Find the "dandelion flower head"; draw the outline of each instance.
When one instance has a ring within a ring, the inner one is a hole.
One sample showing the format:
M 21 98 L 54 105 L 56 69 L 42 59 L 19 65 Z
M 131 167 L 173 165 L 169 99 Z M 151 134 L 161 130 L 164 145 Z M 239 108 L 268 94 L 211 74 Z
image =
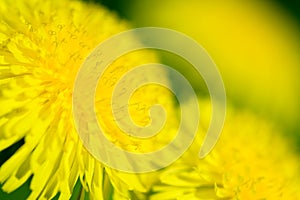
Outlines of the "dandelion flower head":
M 300 182 L 299 171 L 300 167 L 299 160 L 293 148 L 293 144 L 286 140 L 282 135 L 272 124 L 254 116 L 250 113 L 245 111 L 234 111 L 232 108 L 228 110 L 227 119 L 220 139 L 211 153 L 203 159 L 198 158 L 199 147 L 203 138 L 204 133 L 207 128 L 206 124 L 210 121 L 209 113 L 211 112 L 209 104 L 200 102 L 203 114 L 200 131 L 195 142 L 182 158 L 172 165 L 162 170 L 158 178 L 149 191 L 145 193 L 137 192 L 127 195 L 131 197 L 138 196 L 138 199 L 173 199 L 230 199 L 234 200 L 271 199 L 300 199 L 298 187 Z
M 113 35 L 129 28 L 127 23 L 118 19 L 115 15 L 99 5 L 70 0 L 54 1 L 23 0 L 14 2 L 7 0 L 2 0 L 0 6 L 0 151 L 4 150 L 21 141 L 22 145 L 12 156 L 0 166 L 0 181 L 3 185 L 3 191 L 12 192 L 32 177 L 30 187 L 31 193 L 28 199 L 50 199 L 59 193 L 59 199 L 69 199 L 76 182 L 79 178 L 81 183 L 92 199 L 103 199 L 103 165 L 87 152 L 77 134 L 74 125 L 72 114 L 72 91 L 76 75 L 83 61 L 98 44 Z M 105 128 L 107 137 L 117 145 L 130 151 L 146 152 L 152 148 L 153 142 L 164 145 L 163 137 L 155 137 L 149 140 L 139 142 L 123 134 L 114 124 L 110 108 L 103 99 L 111 98 L 113 89 L 118 79 L 133 67 L 146 62 L 156 62 L 156 57 L 152 52 L 144 50 L 127 54 L 115 61 L 104 73 L 98 85 L 95 99 L 97 116 Z M 156 86 L 145 86 L 136 91 L 130 101 L 130 113 L 137 124 L 146 125 L 149 121 L 148 110 L 151 105 L 156 103 L 163 104 L 167 112 L 172 112 L 171 105 L 171 96 L 165 88 Z M 164 71 L 147 74 L 147 79 L 156 76 L 166 79 Z M 167 125 L 164 127 L 169 133 L 174 125 Z

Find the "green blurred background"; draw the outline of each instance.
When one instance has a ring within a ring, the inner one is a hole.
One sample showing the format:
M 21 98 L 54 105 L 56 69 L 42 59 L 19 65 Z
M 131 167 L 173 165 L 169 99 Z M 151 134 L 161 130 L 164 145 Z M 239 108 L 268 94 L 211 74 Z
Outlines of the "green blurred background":
M 184 33 L 193 38 L 206 49 L 218 66 L 225 84 L 229 103 L 238 108 L 249 110 L 262 117 L 275 123 L 287 136 L 292 137 L 300 147 L 300 80 L 300 2 L 279 0 L 267 1 L 228 1 L 166 0 L 162 1 L 148 0 L 131 0 L 127 1 L 117 0 L 98 0 L 123 18 L 128 19 L 134 27 L 155 26 L 170 28 Z M 207 90 L 200 76 L 196 76 L 191 66 L 182 59 L 166 53 L 161 53 L 162 62 L 176 68 L 190 80 L 199 95 L 207 95 Z
M 300 4 L 295 1 L 276 0 L 270 1 L 223 1 L 165 0 L 161 1 L 155 0 L 94 0 L 93 2 L 100 3 L 132 23 L 133 27 L 152 26 L 171 28 L 187 34 L 199 42 L 206 49 L 218 66 L 225 84 L 229 104 L 239 109 L 247 109 L 266 119 L 275 123 L 285 135 L 293 140 L 300 151 L 300 80 Z M 159 52 L 163 63 L 167 64 L 177 69 L 189 79 L 200 96 L 207 96 L 208 94 L 204 83 L 200 76 L 196 76 L 190 65 L 181 58 L 165 52 Z M 17 200 L 25 199 L 29 194 L 29 180 L 20 188 L 11 194 L 7 194 L 0 190 L 0 200 Z M 21 141 L 12 147 L 0 153 L 0 165 L 21 146 L 23 141 Z M 78 181 L 72 198 L 76 199 L 81 189 L 80 183 Z M 174 80 L 174 86 L 178 86 Z

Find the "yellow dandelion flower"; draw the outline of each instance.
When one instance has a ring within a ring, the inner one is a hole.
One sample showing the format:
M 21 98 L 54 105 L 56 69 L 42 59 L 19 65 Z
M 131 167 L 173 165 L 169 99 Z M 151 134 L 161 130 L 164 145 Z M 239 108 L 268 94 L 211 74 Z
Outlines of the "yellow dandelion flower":
M 11 192 L 18 188 L 31 177 L 30 187 L 31 193 L 28 199 L 50 199 L 59 193 L 59 199 L 69 199 L 75 184 L 79 178 L 85 190 L 89 192 L 91 199 L 103 199 L 103 165 L 91 156 L 83 146 L 75 130 L 72 114 L 72 91 L 77 72 L 85 58 L 99 43 L 111 36 L 127 29 L 128 25 L 99 5 L 68 0 L 56 1 L 41 1 L 35 0 L 10 2 L 9 0 L 0 1 L 0 151 L 7 149 L 16 143 L 24 144 L 8 159 L 0 166 L 0 181 L 3 185 L 3 191 Z M 155 55 L 148 51 L 138 51 L 126 55 L 115 61 L 105 73 L 99 83 L 95 99 L 98 118 L 105 127 L 107 136 L 118 145 L 130 151 L 147 152 L 155 141 L 158 146 L 164 144 L 165 140 L 161 137 L 155 137 L 151 140 L 139 143 L 122 134 L 113 123 L 110 108 L 103 99 L 110 98 L 112 90 L 120 76 L 137 65 L 156 61 Z M 163 87 L 145 86 L 134 93 L 130 101 L 132 105 L 129 109 L 133 119 L 137 124 L 144 125 L 149 122 L 148 109 L 152 104 L 161 103 L 169 113 L 171 109 L 171 98 Z M 159 76 L 166 79 L 164 72 L 160 71 L 146 76 Z M 129 182 L 131 188 L 140 187 L 133 184 L 139 184 L 137 178 Z M 166 125 L 163 131 L 174 125 Z M 113 185 L 118 182 L 113 176 Z
M 144 194 L 139 192 L 127 195 L 132 197 L 137 196 L 141 199 L 169 200 L 174 199 L 236 199 L 248 200 L 257 199 L 300 199 L 298 188 L 300 182 L 299 169 L 300 169 L 299 160 L 292 147 L 272 125 L 245 112 L 238 112 L 234 113 L 233 110 L 229 110 L 224 129 L 220 139 L 215 148 L 205 159 L 198 159 L 199 142 L 203 136 L 197 138 L 196 142 L 192 145 L 190 149 L 182 158 L 172 165 L 164 169 L 150 191 Z M 206 128 L 204 124 L 209 121 L 210 106 L 202 105 L 202 119 L 204 123 L 201 127 L 203 133 Z

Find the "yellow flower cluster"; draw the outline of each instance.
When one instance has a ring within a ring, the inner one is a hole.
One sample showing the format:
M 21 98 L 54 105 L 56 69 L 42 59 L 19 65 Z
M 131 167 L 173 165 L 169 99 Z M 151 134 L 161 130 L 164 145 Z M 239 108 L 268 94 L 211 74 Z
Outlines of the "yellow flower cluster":
M 172 200 L 221 199 L 243 200 L 264 199 L 300 199 L 298 187 L 300 182 L 300 174 L 299 176 L 300 162 L 299 158 L 295 153 L 292 143 L 288 143 L 276 129 L 269 123 L 257 118 L 248 112 L 239 112 L 229 109 L 226 122 L 220 139 L 211 153 L 203 159 L 199 159 L 198 155 L 200 146 L 210 118 L 210 104 L 205 100 L 201 100 L 202 116 L 201 128 L 195 142 L 191 147 L 177 162 L 159 172 L 156 180 L 149 181 L 144 181 L 145 184 L 152 184 L 149 191 L 143 192 L 128 193 L 129 198 L 161 200 Z
M 181 159 L 169 166 L 156 172 L 141 174 L 131 174 L 120 172 L 105 166 L 95 159 L 84 147 L 75 129 L 72 112 L 72 93 L 77 73 L 83 61 L 98 44 L 113 35 L 129 28 L 127 24 L 99 5 L 70 0 L 53 1 L 25 0 L 16 1 L 2 0 L 0 6 L 0 153 L 19 142 L 23 143 L 17 151 L 0 166 L 0 182 L 4 191 L 9 193 L 20 187 L 31 177 L 30 186 L 31 193 L 28 199 L 51 199 L 57 195 L 61 199 L 69 199 L 73 192 L 75 184 L 79 179 L 83 187 L 79 198 L 83 198 L 86 191 L 89 199 L 155 199 L 159 200 L 176 199 L 300 199 L 297 189 L 300 182 L 299 173 L 299 160 L 291 147 L 272 125 L 257 118 L 248 113 L 235 113 L 230 109 L 221 138 L 212 153 L 203 159 L 198 159 L 198 152 L 209 121 L 210 107 L 209 103 L 200 101 L 201 119 L 199 133 L 194 143 Z M 106 136 L 116 145 L 128 151 L 140 153 L 150 152 L 167 144 L 178 128 L 177 109 L 170 91 L 162 87 L 153 85 L 143 87 L 134 92 L 129 102 L 129 112 L 133 121 L 140 126 L 146 126 L 151 120 L 148 112 L 151 105 L 160 104 L 164 107 L 168 116 L 165 126 L 158 135 L 146 140 L 129 137 L 115 124 L 110 103 L 114 87 L 122 76 L 132 68 L 141 64 L 157 61 L 156 55 L 149 51 L 144 50 L 127 54 L 114 61 L 99 81 L 95 97 L 95 109 L 100 124 L 104 127 Z M 159 76 L 164 79 L 168 79 L 164 71 L 154 71 L 146 77 Z
M 28 199 L 50 199 L 60 192 L 59 199 L 69 199 L 76 182 L 79 178 L 85 190 L 89 192 L 91 199 L 103 199 L 103 166 L 87 152 L 77 134 L 74 125 L 72 113 L 72 91 L 76 75 L 83 61 L 98 44 L 115 34 L 128 29 L 128 25 L 99 5 L 70 0 L 54 1 L 49 0 L 43 1 L 33 0 L 12 2 L 8 0 L 0 1 L 0 145 L 0 151 L 5 150 L 17 142 L 23 140 L 24 144 L 0 167 L 0 181 L 3 185 L 3 190 L 10 193 L 19 187 L 32 176 L 30 187 L 31 193 Z M 132 68 L 143 63 L 155 62 L 157 60 L 154 54 L 146 50 L 131 53 L 123 56 L 115 61 L 104 73 L 99 83 L 95 99 L 97 116 L 104 125 L 107 136 L 118 145 L 127 150 L 138 152 L 146 152 L 154 142 L 159 146 L 165 144 L 165 137 L 159 136 L 155 137 L 150 141 L 142 141 L 134 140 L 123 134 L 114 123 L 109 102 L 114 87 L 120 77 Z M 152 104 L 163 104 L 169 112 L 173 112 L 171 94 L 166 92 L 164 88 L 152 86 L 142 88 L 135 92 L 130 100 L 130 113 L 137 124 L 144 125 L 149 122 L 148 110 Z M 154 76 L 159 76 L 166 79 L 166 74 L 162 71 L 157 71 L 147 75 L 150 79 Z M 169 131 L 175 125 L 169 122 Z

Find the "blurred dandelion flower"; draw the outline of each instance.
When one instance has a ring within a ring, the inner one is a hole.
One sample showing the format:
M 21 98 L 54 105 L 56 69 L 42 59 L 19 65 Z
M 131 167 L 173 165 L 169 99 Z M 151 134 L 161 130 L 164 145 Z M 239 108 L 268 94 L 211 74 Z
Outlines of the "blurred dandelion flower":
M 158 180 L 149 193 L 151 199 L 223 199 L 300 199 L 298 188 L 300 182 L 299 171 L 299 159 L 293 151 L 292 146 L 268 123 L 256 118 L 248 113 L 234 113 L 233 110 L 229 110 L 229 114 L 220 140 L 211 154 L 202 160 L 197 158 L 198 143 L 202 139 L 199 137 L 191 148 L 178 162 L 163 170 Z M 205 116 L 210 112 L 208 107 L 202 106 L 202 110 Z M 207 117 L 203 117 L 205 122 L 210 119 Z M 202 130 L 207 129 L 202 124 Z M 141 195 L 140 192 L 135 195 Z
M 13 2 L 6 0 L 0 2 L 0 103 L 0 152 L 20 141 L 24 140 L 24 144 L 0 167 L 0 181 L 3 185 L 3 191 L 11 192 L 17 189 L 31 177 L 30 189 L 31 193 L 28 199 L 50 199 L 59 193 L 59 199 L 69 199 L 75 184 L 79 178 L 85 190 L 89 192 L 91 199 L 103 199 L 103 182 L 104 167 L 85 150 L 75 130 L 72 115 L 72 96 L 73 84 L 78 70 L 86 56 L 101 42 L 112 35 L 127 29 L 128 25 L 100 6 L 89 3 L 65 0 L 59 1 L 40 1 L 34 0 Z M 106 132 L 112 141 L 130 151 L 147 152 L 154 140 L 158 145 L 160 140 L 155 137 L 151 140 L 146 142 L 131 141 L 129 137 L 123 136 L 111 121 L 112 119 L 110 108 L 107 104 L 106 98 L 111 97 L 112 88 L 116 85 L 117 79 L 136 65 L 156 61 L 155 55 L 148 51 L 140 51 L 128 54 L 115 61 L 104 74 L 99 83 L 95 100 L 98 117 L 105 125 Z M 149 123 L 148 109 L 152 104 L 161 103 L 171 112 L 171 99 L 163 88 L 153 86 L 140 88 L 131 99 L 130 113 L 137 124 L 143 125 Z M 164 72 L 155 72 L 146 77 L 157 76 L 166 78 Z M 130 187 L 135 188 L 136 179 L 131 179 Z M 113 177 L 113 185 L 118 182 L 117 177 Z

